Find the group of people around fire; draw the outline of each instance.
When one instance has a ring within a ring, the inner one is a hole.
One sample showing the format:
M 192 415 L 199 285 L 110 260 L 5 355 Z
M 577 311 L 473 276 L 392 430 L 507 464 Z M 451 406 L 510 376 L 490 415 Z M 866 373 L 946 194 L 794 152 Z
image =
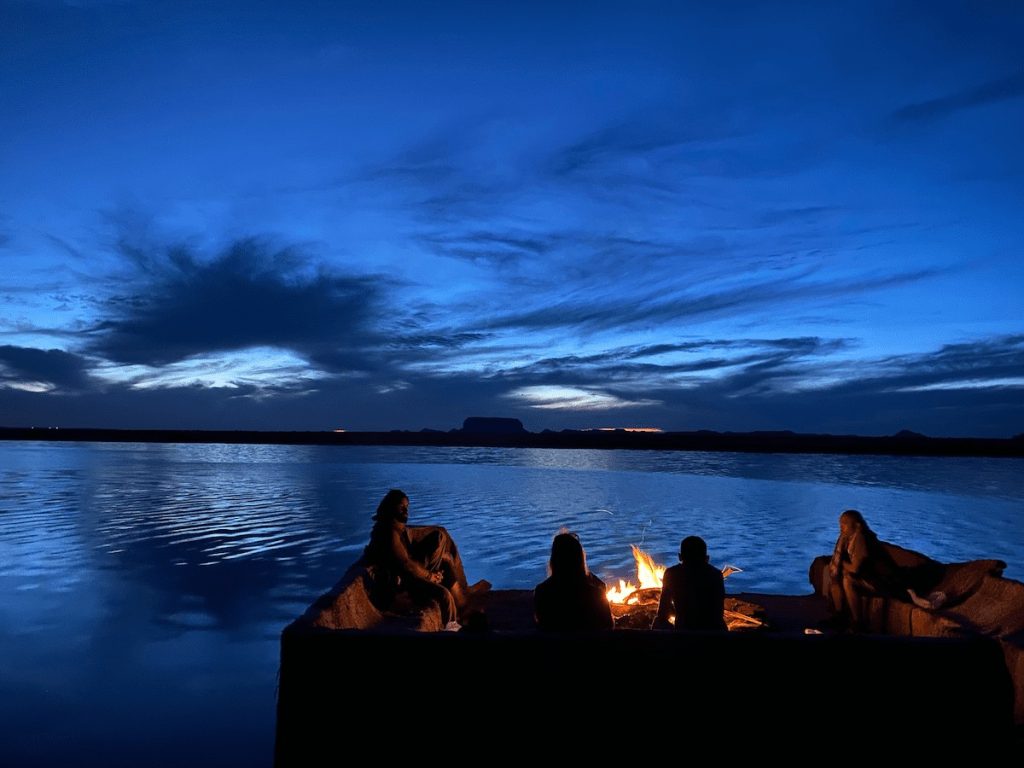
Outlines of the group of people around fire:
M 374 516 L 374 523 L 363 561 L 372 568 L 378 597 L 386 601 L 403 591 L 416 603 L 437 602 L 445 623 L 458 621 L 474 596 L 491 588 L 485 580 L 469 586 L 454 540 L 444 528 L 436 526 L 408 526 L 409 498 L 402 490 L 392 489 L 382 499 Z M 826 594 L 833 626 L 860 627 L 859 595 L 876 594 L 903 599 L 914 595 L 908 570 L 897 565 L 858 511 L 848 510 L 839 515 L 840 531 L 829 566 Z M 534 589 L 534 618 L 540 630 L 569 631 L 613 629 L 614 622 L 605 584 L 587 568 L 585 551 L 576 533 L 561 532 L 553 538 L 547 578 Z M 697 631 L 726 631 L 724 575 L 710 563 L 705 541 L 698 536 L 687 536 L 680 542 L 679 563 L 665 570 L 658 609 L 651 628 Z

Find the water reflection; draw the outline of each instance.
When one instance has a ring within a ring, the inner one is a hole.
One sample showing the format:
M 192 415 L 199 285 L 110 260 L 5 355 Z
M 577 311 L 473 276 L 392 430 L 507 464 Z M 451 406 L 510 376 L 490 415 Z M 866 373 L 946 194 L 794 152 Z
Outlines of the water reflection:
M 1001 556 L 1017 576 L 1024 561 L 1024 475 L 1016 461 L 471 448 L 338 448 L 298 446 L 97 445 L 6 444 L 0 447 L 0 653 L 12 671 L 0 680 L 0 763 L 71 762 L 85 748 L 101 763 L 152 764 L 157 753 L 169 763 L 209 762 L 212 754 L 248 765 L 269 764 L 273 733 L 273 705 L 279 631 L 358 556 L 368 536 L 373 508 L 387 487 L 401 487 L 412 497 L 412 521 L 446 524 L 459 543 L 472 579 L 486 578 L 498 587 L 530 588 L 543 578 L 551 536 L 563 525 L 581 533 L 593 570 L 611 582 L 632 568 L 631 543 L 641 544 L 663 562 L 673 563 L 681 536 L 697 532 L 707 540 L 714 563 L 732 562 L 746 569 L 729 579 L 729 589 L 804 593 L 809 559 L 832 548 L 840 510 L 859 507 L 882 537 L 948 560 Z

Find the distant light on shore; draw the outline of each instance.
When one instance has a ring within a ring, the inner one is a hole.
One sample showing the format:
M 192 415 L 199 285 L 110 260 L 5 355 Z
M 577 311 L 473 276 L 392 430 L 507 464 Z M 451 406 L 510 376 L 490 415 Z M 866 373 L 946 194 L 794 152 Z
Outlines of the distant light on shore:
M 346 430 L 342 428 L 337 428 L 332 431 L 335 433 L 342 433 L 346 432 Z
M 621 431 L 632 432 L 655 433 L 660 433 L 664 431 L 662 428 L 650 427 L 601 427 L 582 431 Z

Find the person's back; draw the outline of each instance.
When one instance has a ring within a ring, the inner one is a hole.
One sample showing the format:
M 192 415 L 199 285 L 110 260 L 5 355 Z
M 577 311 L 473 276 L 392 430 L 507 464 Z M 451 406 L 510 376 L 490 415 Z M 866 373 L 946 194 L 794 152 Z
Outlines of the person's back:
M 573 631 L 611 629 L 614 625 L 606 595 L 606 588 L 602 581 L 588 572 L 586 567 L 585 554 L 579 540 L 572 533 L 561 533 L 553 540 L 551 557 L 549 563 L 551 576 L 534 589 L 534 614 L 538 628 L 549 631 Z
M 567 631 L 609 629 L 613 624 L 606 595 L 606 586 L 596 577 L 589 574 L 585 577 L 551 577 L 535 587 L 534 598 L 535 619 L 540 629 L 554 631 Z
M 670 628 L 669 616 L 675 614 L 675 630 L 727 631 L 724 619 L 724 578 L 719 570 L 708 563 L 706 545 L 700 537 L 692 536 L 683 540 L 680 549 L 681 563 L 666 570 L 664 575 L 660 605 L 652 628 Z

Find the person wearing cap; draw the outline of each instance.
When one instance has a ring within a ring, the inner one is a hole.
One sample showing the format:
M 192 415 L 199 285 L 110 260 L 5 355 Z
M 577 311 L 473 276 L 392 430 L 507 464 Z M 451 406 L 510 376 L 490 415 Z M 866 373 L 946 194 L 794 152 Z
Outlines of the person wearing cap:
M 652 625 L 652 629 L 668 629 L 673 627 L 669 617 L 675 616 L 674 629 L 679 630 L 728 631 L 724 619 L 724 579 L 722 573 L 710 564 L 705 541 L 697 536 L 688 536 L 681 541 L 679 555 L 680 563 L 665 571 L 658 612 Z

